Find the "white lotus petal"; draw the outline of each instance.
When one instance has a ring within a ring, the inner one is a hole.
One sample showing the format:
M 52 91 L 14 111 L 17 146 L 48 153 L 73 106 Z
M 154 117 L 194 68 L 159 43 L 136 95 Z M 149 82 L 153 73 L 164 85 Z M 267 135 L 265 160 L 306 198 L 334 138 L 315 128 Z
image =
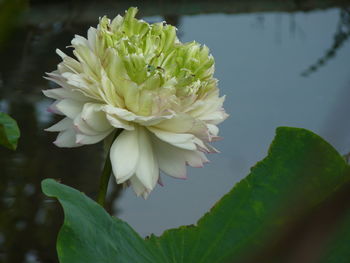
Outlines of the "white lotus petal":
M 189 115 L 185 114 L 178 114 L 173 117 L 173 118 L 165 120 L 153 126 L 155 127 L 162 130 L 169 131 L 176 133 L 185 133 L 191 130 L 196 124 L 196 119 L 195 119 Z
M 67 98 L 66 94 L 67 92 L 63 89 L 65 88 L 55 88 L 57 89 L 42 90 L 43 94 L 47 97 L 55 99 L 60 99 Z
M 111 125 L 116 128 L 119 128 L 127 130 L 134 130 L 134 125 L 125 121 L 120 119 L 115 115 L 106 114 L 106 117 L 110 124 Z
M 208 160 L 204 154 L 204 153 L 197 151 L 187 151 L 185 150 L 183 151 L 184 157 L 188 165 L 198 168 L 203 167 L 203 163 L 209 162 L 208 161 Z
M 74 86 L 83 90 L 89 90 L 89 87 L 85 81 L 82 77 L 81 75 L 69 72 L 66 72 L 61 75 L 66 79 L 66 80 L 68 84 Z
M 83 108 L 81 116 L 83 120 L 87 123 L 87 125 L 94 129 L 96 131 L 102 132 L 111 129 L 112 127 L 109 121 L 107 120 L 105 112 L 101 110 L 103 108 L 101 104 L 90 103 L 86 103 Z
M 63 88 L 55 88 L 57 89 L 42 90 L 43 94 L 48 97 L 50 98 L 62 100 L 60 99 L 73 99 L 79 101 L 87 101 L 87 98 L 81 93 Z
M 70 118 L 73 119 L 80 113 L 83 107 L 83 103 L 68 99 L 64 99 L 62 100 L 56 104 L 56 108 L 65 115 Z
M 214 147 L 207 143 L 203 143 L 204 146 L 199 146 L 199 150 L 200 150 L 207 153 L 219 153 L 221 152 Z
M 50 127 L 45 129 L 45 131 L 54 132 L 62 131 L 73 127 L 73 122 L 72 120 L 68 118 L 64 118 L 55 124 L 51 126 Z
M 67 55 L 59 49 L 57 47 L 56 52 L 63 60 L 65 57 L 67 57 Z
M 149 134 L 149 131 L 142 127 L 137 127 L 138 131 L 138 135 L 139 153 L 140 154 L 138 164 L 136 171 L 136 175 L 138 178 L 147 189 L 152 190 L 155 186 L 157 182 L 159 175 L 159 169 L 157 161 L 154 155 L 152 145 Z
M 158 129 L 151 127 L 147 127 L 150 131 L 156 135 L 159 139 L 172 145 L 183 149 L 192 150 L 196 150 L 197 148 L 195 142 L 196 138 L 194 135 L 190 134 L 174 133 L 168 132 Z
M 201 117 L 200 119 L 204 121 L 209 122 L 213 124 L 218 124 L 222 122 L 229 116 L 223 109 L 219 109 L 219 110 L 209 113 L 206 115 Z
M 96 41 L 97 36 L 97 32 L 96 28 L 90 27 L 88 30 L 88 42 L 89 46 L 92 51 L 95 51 Z
M 44 76 L 44 79 L 46 79 L 51 81 L 55 83 L 63 88 L 67 89 L 71 89 L 72 87 L 72 86 L 68 84 L 66 78 L 65 79 L 62 75 L 66 73 L 73 74 L 69 72 L 66 72 L 61 75 L 57 75 L 56 73 L 45 73 L 49 76 L 48 77 Z M 59 74 L 61 74 L 60 72 Z
M 88 45 L 88 43 L 87 39 L 79 35 L 75 35 L 71 42 L 72 45 L 76 45 L 76 46 L 80 45 L 84 46 Z
M 120 119 L 127 121 L 132 121 L 136 123 L 138 123 L 145 126 L 149 126 L 154 125 L 161 122 L 161 121 L 172 118 L 175 115 L 173 114 L 162 116 L 140 116 L 133 113 L 127 110 L 115 107 L 108 105 L 107 104 L 104 108 L 105 112 L 106 112 L 110 115 L 115 115 Z
M 64 64 L 64 66 L 68 69 L 73 73 L 74 73 L 78 74 L 82 72 L 82 67 L 80 63 L 76 60 L 71 57 L 67 56 L 65 58 L 64 56 L 63 62 L 60 64 Z
M 116 88 L 112 82 L 108 77 L 107 74 L 103 68 L 101 68 L 101 87 L 104 89 L 100 89 L 100 93 L 101 95 L 105 100 L 109 104 L 119 107 L 123 107 L 126 105 L 125 104 L 123 100 L 119 95 Z
M 215 92 L 207 96 L 206 100 L 201 100 L 197 101 L 187 109 L 187 113 L 194 117 L 204 121 L 209 121 L 214 124 L 217 124 L 221 122 L 227 118 L 228 116 L 224 111 L 222 108 L 223 103 L 225 99 L 225 96 L 219 97 L 218 96 L 218 91 L 215 91 Z
M 112 165 L 113 173 L 117 180 L 117 183 L 122 183 L 129 179 L 135 172 L 138 164 L 139 158 L 138 132 L 139 130 L 136 129 L 132 131 L 128 131 L 124 130 L 116 139 L 113 143 L 110 150 L 110 157 Z
M 165 120 L 154 126 L 157 128 L 162 130 L 174 132 L 179 133 L 191 133 L 195 134 L 200 133 L 205 133 L 207 129 L 205 125 L 202 121 L 198 120 L 187 114 L 178 114 L 173 117 L 173 118 Z
M 130 181 L 132 187 L 134 191 L 137 196 L 143 196 L 144 200 L 145 199 L 148 197 L 149 193 L 149 191 L 141 182 L 136 176 L 132 176 L 129 181 Z
M 54 142 L 55 145 L 59 147 L 72 148 L 81 146 L 81 145 L 76 143 L 76 132 L 72 129 L 68 129 L 59 133 L 57 138 Z
M 81 113 L 80 112 L 74 120 L 73 123 L 75 128 L 78 132 L 79 133 L 86 135 L 93 136 L 98 135 L 102 132 L 97 131 L 87 124 L 87 122 L 82 119 Z
M 76 143 L 82 145 L 88 144 L 87 145 L 96 143 L 102 140 L 109 135 L 112 131 L 111 129 L 110 131 L 98 134 L 99 135 L 87 135 L 78 133 L 76 136 Z
M 156 128 L 161 130 L 168 131 L 174 133 L 187 133 L 192 134 L 201 139 L 209 141 L 210 137 L 208 132 L 208 128 L 205 122 L 202 121 L 194 118 L 191 116 L 187 114 L 178 114 L 173 117 L 174 118 L 164 120 L 153 126 Z
M 91 78 L 93 78 L 98 79 L 99 77 L 101 65 L 101 61 L 96 56 L 90 49 L 87 45 L 78 45 L 80 46 L 76 46 L 74 51 L 73 52 L 73 53 L 78 59 L 82 67 L 84 73 Z
M 208 126 L 209 131 L 212 135 L 217 136 L 219 132 L 219 130 L 217 126 L 213 124 L 207 124 L 207 128 Z
M 59 100 L 56 101 L 50 105 L 47 109 L 47 111 L 52 113 L 60 115 L 65 115 L 55 106 L 61 101 Z
M 186 162 L 185 157 L 183 153 L 183 150 L 166 143 L 153 136 L 152 139 L 154 147 L 154 151 L 157 157 L 159 168 L 165 173 L 171 176 L 182 179 L 186 179 Z

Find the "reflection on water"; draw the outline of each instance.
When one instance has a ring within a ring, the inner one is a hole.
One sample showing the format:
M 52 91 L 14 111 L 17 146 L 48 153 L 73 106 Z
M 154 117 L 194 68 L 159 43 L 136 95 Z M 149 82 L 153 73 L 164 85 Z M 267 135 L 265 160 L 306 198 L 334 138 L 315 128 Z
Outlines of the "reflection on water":
M 340 10 L 340 12 L 339 21 L 337 27 L 336 32 L 334 36 L 332 47 L 326 51 L 326 54 L 315 63 L 302 73 L 303 76 L 307 76 L 316 71 L 336 55 L 337 50 L 343 46 L 345 42 L 349 39 L 350 35 L 350 8 L 344 8 Z
M 116 8 L 115 3 L 106 1 L 105 5 L 90 0 L 83 7 L 74 1 L 57 1 L 52 4 L 35 0 L 29 10 L 28 1 L 16 1 L 23 4 L 16 12 L 12 12 L 13 20 L 11 25 L 1 24 L 0 43 L 0 110 L 7 112 L 17 120 L 22 131 L 22 137 L 16 152 L 0 148 L 0 262 L 57 262 L 55 248 L 55 238 L 62 221 L 62 211 L 56 203 L 44 197 L 40 189 L 41 180 L 48 177 L 57 179 L 84 192 L 94 198 L 96 194 L 98 178 L 104 157 L 102 146 L 96 145 L 73 149 L 60 149 L 53 145 L 55 134 L 43 132 L 43 129 L 56 121 L 45 109 L 50 102 L 42 96 L 41 91 L 51 85 L 41 77 L 45 71 L 53 70 L 60 59 L 55 54 L 55 48 L 65 49 L 75 33 L 85 35 L 88 27 L 96 24 L 96 18 L 106 13 L 121 12 L 131 4 L 125 0 Z M 260 151 L 266 151 L 265 139 L 260 128 L 269 125 L 274 128 L 277 124 L 274 119 L 291 118 L 286 114 L 282 116 L 262 105 L 264 98 L 261 94 L 271 92 L 270 97 L 281 95 L 281 90 L 266 89 L 260 80 L 278 78 L 278 72 L 269 72 L 267 67 L 254 74 L 254 65 L 262 62 L 285 71 L 273 57 L 266 59 L 263 47 L 259 58 L 250 48 L 252 44 L 248 36 L 257 26 L 245 27 L 245 19 L 258 24 L 260 32 L 267 32 L 278 25 L 278 19 L 272 24 L 264 20 L 264 12 L 308 10 L 331 7 L 314 1 L 309 4 L 295 5 L 296 1 L 289 5 L 264 5 L 263 1 L 244 2 L 210 1 L 195 0 L 191 6 L 185 2 L 181 5 L 174 1 L 162 1 L 162 5 L 150 5 L 148 1 L 140 2 L 139 6 L 143 15 L 152 16 L 147 18 L 152 21 L 165 20 L 179 27 L 179 36 L 185 41 L 196 40 L 209 45 L 217 59 L 217 76 L 221 81 L 222 93 L 230 95 L 226 105 L 235 120 L 223 127 L 226 142 L 218 146 L 224 154 L 210 157 L 214 162 L 203 170 L 190 169 L 191 178 L 186 182 L 178 182 L 165 178 L 166 188 L 156 190 L 147 203 L 134 197 L 129 191 L 120 199 L 121 205 L 111 202 L 121 194 L 112 187 L 107 209 L 114 215 L 118 213 L 144 235 L 153 232 L 161 233 L 167 227 L 187 223 L 192 223 L 242 176 L 253 163 L 251 159 L 245 160 L 244 151 L 258 152 L 256 159 L 260 158 Z M 349 35 L 349 9 L 339 9 L 340 19 L 333 46 L 322 61 L 326 61 L 343 44 Z M 239 145 L 236 140 L 248 140 L 245 136 L 246 131 L 237 129 L 245 125 L 244 119 L 249 119 L 251 115 L 257 115 L 256 111 L 266 115 L 266 120 L 261 116 L 251 120 L 254 125 L 245 128 L 253 133 L 251 144 Z M 223 37 L 218 38 L 216 34 L 222 30 L 228 35 L 234 32 L 246 49 L 235 48 Z M 296 64 L 295 72 L 289 73 L 292 77 L 281 82 L 298 82 L 299 73 L 302 69 L 302 63 Z M 291 21 L 302 28 L 308 13 L 299 13 Z M 321 96 L 320 105 L 328 93 L 320 88 L 319 94 L 314 91 L 305 91 L 302 96 Z M 239 13 L 239 15 L 189 16 L 199 13 Z M 330 84 L 345 76 L 329 73 Z M 242 72 L 252 72 L 250 78 L 238 72 L 237 67 L 243 68 Z M 341 123 L 330 114 L 331 124 L 335 126 Z M 254 50 L 264 46 L 262 42 L 253 44 Z M 347 109 L 343 107 L 332 107 L 339 113 Z M 339 145 L 350 137 L 344 132 L 343 139 L 339 141 Z M 251 90 L 252 78 L 257 78 L 254 83 L 257 89 Z M 302 32 L 307 37 L 312 31 L 306 28 Z M 198 21 L 212 21 L 202 27 Z M 328 35 L 321 35 L 323 40 L 331 41 Z M 222 174 L 213 179 L 212 174 L 217 174 L 218 168 Z M 285 45 L 289 48 L 288 43 L 274 43 L 279 47 Z M 240 19 L 233 22 L 227 19 L 235 16 Z M 245 117 L 240 119 L 237 112 L 245 113 Z M 318 16 L 330 19 L 326 12 Z M 320 60 L 312 70 L 317 69 L 322 64 Z M 333 106 L 338 104 L 335 92 Z M 304 44 L 297 48 L 303 53 Z M 229 52 L 236 53 L 234 60 Z M 249 65 L 245 61 L 256 61 Z M 295 94 L 295 98 L 301 98 L 300 94 Z M 329 129 L 325 132 L 331 134 L 333 130 Z M 0 12 L 6 12 L 2 5 Z M 255 99 L 258 94 L 260 104 Z M 1 34 L 6 31 L 6 38 Z M 234 72 L 234 79 L 230 79 Z M 233 61 L 238 64 L 229 64 Z

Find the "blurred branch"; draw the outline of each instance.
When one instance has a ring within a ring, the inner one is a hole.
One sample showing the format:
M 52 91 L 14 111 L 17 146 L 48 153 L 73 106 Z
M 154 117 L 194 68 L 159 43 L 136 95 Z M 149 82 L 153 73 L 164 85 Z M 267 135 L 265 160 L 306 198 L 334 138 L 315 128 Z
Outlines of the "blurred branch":
M 334 57 L 335 57 L 336 53 L 344 44 L 349 38 L 350 36 L 350 8 L 345 8 L 340 11 L 340 18 L 335 35 L 334 36 L 334 40 L 333 44 L 331 48 L 327 50 L 325 55 L 303 72 L 302 71 L 302 76 L 308 76 L 312 73 L 317 71 L 320 67 L 324 66 L 328 61 Z

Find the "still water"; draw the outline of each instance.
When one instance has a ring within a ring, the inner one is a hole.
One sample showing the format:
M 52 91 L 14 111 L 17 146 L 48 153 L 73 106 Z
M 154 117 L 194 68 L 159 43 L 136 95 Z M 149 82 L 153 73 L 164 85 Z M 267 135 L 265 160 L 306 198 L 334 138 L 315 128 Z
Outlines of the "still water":
M 185 42 L 195 40 L 208 46 L 216 60 L 216 74 L 222 94 L 226 96 L 225 109 L 231 116 L 220 127 L 223 140 L 214 144 L 222 153 L 208 156 L 211 162 L 203 168 L 188 168 L 188 180 L 178 180 L 163 176 L 164 187 L 157 186 L 147 201 L 136 197 L 130 188 L 121 192 L 112 183 L 109 193 L 108 211 L 125 220 L 143 236 L 153 233 L 160 234 L 166 229 L 194 223 L 224 194 L 230 190 L 234 184 L 248 174 L 250 167 L 263 158 L 278 126 L 290 126 L 307 128 L 321 135 L 343 154 L 350 152 L 350 45 L 347 38 L 350 34 L 350 10 L 336 6 L 316 8 L 307 11 L 263 8 L 259 6 L 252 6 L 239 12 L 228 11 L 216 6 L 205 6 L 206 10 L 192 6 L 169 13 L 171 6 L 164 3 L 159 9 L 146 7 L 142 17 L 149 22 L 167 21 L 177 26 L 180 39 Z M 41 180 L 48 177 L 60 179 L 63 183 L 74 187 L 94 198 L 97 192 L 97 184 L 104 157 L 101 144 L 73 149 L 59 149 L 52 144 L 56 135 L 42 131 L 58 119 L 45 110 L 50 103 L 40 92 L 52 85 L 42 78 L 43 73 L 54 69 L 60 58 L 53 51 L 57 48 L 64 49 L 69 43 L 74 34 L 84 35 L 89 26 L 95 26 L 99 17 L 107 12 L 110 16 L 114 15 L 108 6 L 100 9 L 86 8 L 85 12 L 64 5 L 53 6 L 41 4 L 26 9 L 19 23 L 7 36 L 0 47 L 0 110 L 9 113 L 18 121 L 22 134 L 18 150 L 14 152 L 0 148 L 0 262 L 41 262 L 45 263 L 56 262 L 55 241 L 63 216 L 56 202 L 45 198 L 40 189 Z M 116 10 L 120 12 L 129 5 L 125 1 Z M 53 10 L 66 14 L 61 16 Z

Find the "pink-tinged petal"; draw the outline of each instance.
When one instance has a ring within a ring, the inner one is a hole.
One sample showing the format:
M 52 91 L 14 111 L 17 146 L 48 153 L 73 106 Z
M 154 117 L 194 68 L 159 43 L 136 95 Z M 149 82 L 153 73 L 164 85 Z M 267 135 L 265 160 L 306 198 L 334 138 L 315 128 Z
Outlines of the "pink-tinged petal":
M 50 105 L 47 109 L 48 112 L 55 114 L 62 115 L 64 116 L 64 114 L 57 109 L 56 105 L 61 101 L 59 100 L 57 101 L 56 101 Z
M 153 151 L 152 143 L 150 139 L 149 131 L 142 127 L 137 127 L 138 131 L 138 135 L 139 153 L 140 154 L 138 163 L 136 171 L 136 176 L 147 189 L 152 190 L 155 186 L 157 182 L 159 175 L 159 170 L 158 163 Z
M 83 107 L 83 103 L 68 99 L 64 99 L 62 100 L 56 104 L 56 108 L 65 115 L 70 118 L 73 119 L 80 113 Z
M 186 162 L 185 157 L 183 154 L 183 150 L 166 143 L 153 136 L 152 139 L 153 143 L 154 151 L 157 157 L 159 167 L 162 171 L 168 175 L 175 177 L 175 178 L 186 179 Z
M 199 147 L 199 150 L 203 151 L 201 152 L 212 153 L 220 153 L 220 151 L 216 149 L 216 148 L 209 144 L 205 143 L 204 142 L 205 147 Z
M 163 187 L 164 185 L 163 181 L 160 175 L 159 174 L 158 183 L 159 185 Z
M 140 155 L 139 151 L 138 138 L 138 130 L 128 131 L 124 130 L 116 139 L 113 143 L 111 147 L 110 153 L 110 157 L 112 165 L 112 169 L 115 177 L 116 177 L 117 183 L 122 183 L 129 179 L 135 173 L 138 163 Z
M 76 136 L 76 143 L 81 145 L 85 145 L 92 144 L 96 143 L 102 140 L 109 135 L 112 131 L 113 130 L 106 132 L 98 134 L 99 135 L 87 135 L 78 133 Z
M 81 114 L 77 114 L 79 115 L 73 120 L 74 127 L 78 133 L 79 133 L 90 136 L 94 136 L 99 134 L 102 133 L 95 130 L 91 127 L 82 119 Z
M 45 129 L 45 131 L 54 132 L 59 132 L 73 127 L 73 122 L 72 120 L 68 118 L 64 118 L 55 124 L 50 127 Z
M 59 133 L 57 138 L 54 142 L 55 145 L 59 147 L 69 148 L 78 147 L 82 145 L 76 143 L 76 132 L 72 129 L 68 129 Z
M 196 144 L 195 143 L 196 138 L 194 135 L 190 134 L 183 134 L 173 133 L 165 131 L 151 127 L 147 127 L 153 134 L 161 140 L 179 148 L 185 149 L 188 150 L 196 150 L 197 148 Z

